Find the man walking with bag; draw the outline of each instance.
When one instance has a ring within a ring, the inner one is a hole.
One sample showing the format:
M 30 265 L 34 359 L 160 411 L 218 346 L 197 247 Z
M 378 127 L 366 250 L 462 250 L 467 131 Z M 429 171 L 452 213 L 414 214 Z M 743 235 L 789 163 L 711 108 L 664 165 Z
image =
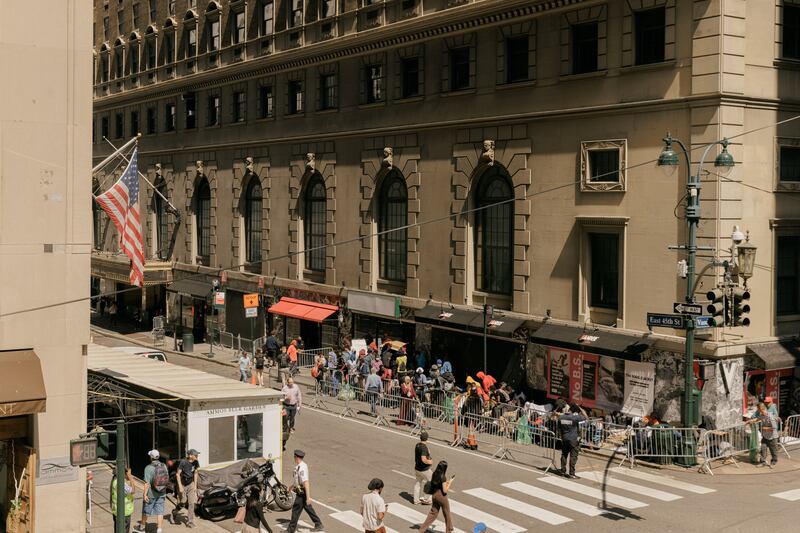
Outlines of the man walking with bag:
M 169 474 L 166 465 L 159 460 L 160 455 L 158 451 L 154 449 L 147 453 L 151 461 L 149 465 L 145 468 L 143 477 L 144 481 L 143 496 L 144 501 L 142 519 L 135 529 L 137 532 L 142 533 L 146 531 L 149 518 L 155 518 L 157 525 L 157 533 L 162 533 L 163 518 L 166 498 L 166 491 L 169 481 Z
M 416 444 L 414 453 L 415 455 L 415 483 L 413 491 L 413 503 L 416 505 L 431 505 L 430 498 L 425 499 L 424 495 L 420 496 L 424 491 L 425 485 L 431 481 L 432 472 L 431 471 L 432 459 L 427 445 L 428 435 L 427 431 L 423 430 L 420 434 L 420 441 Z
M 291 518 L 287 529 L 287 533 L 295 533 L 301 512 L 304 511 L 308 514 L 315 526 L 311 531 L 316 532 L 323 531 L 323 526 L 319 517 L 312 506 L 311 490 L 308 465 L 304 462 L 305 452 L 301 450 L 297 449 L 294 453 L 295 466 L 293 474 L 293 483 L 290 487 L 290 490 L 295 492 L 296 496 L 293 504 Z
M 186 458 L 181 460 L 178 466 L 176 474 L 177 490 L 177 502 L 175 507 L 172 512 L 172 524 L 177 523 L 178 512 L 182 506 L 186 506 L 188 515 L 186 526 L 190 528 L 197 527 L 194 522 L 195 512 L 195 506 L 197 502 L 197 485 L 199 464 L 198 459 L 199 452 L 194 449 L 188 450 Z

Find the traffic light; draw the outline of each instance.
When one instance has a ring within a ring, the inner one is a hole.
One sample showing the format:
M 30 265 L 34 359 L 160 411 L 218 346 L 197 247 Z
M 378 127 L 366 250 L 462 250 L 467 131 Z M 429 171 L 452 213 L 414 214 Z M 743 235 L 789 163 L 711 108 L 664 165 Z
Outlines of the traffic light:
M 733 307 L 732 311 L 733 317 L 733 326 L 750 326 L 750 320 L 749 316 L 750 308 L 749 302 L 750 296 L 749 290 L 737 287 L 732 290 L 733 298 Z
M 717 288 L 707 292 L 707 297 L 710 302 L 707 307 L 707 311 L 711 318 L 708 324 L 712 327 L 721 327 L 726 325 L 727 309 L 727 299 L 723 290 L 719 288 Z

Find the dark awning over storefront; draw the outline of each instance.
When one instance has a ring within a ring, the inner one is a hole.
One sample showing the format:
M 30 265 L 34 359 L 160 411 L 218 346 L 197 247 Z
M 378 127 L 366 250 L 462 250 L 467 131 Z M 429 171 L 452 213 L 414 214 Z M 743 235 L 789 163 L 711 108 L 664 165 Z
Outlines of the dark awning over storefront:
M 339 310 L 338 306 L 297 299 L 293 298 L 283 297 L 280 301 L 272 306 L 268 309 L 269 313 L 316 322 L 321 322 Z
M 33 350 L 0 351 L 0 417 L 6 417 L 44 412 L 46 407 L 46 393 L 39 358 Z
M 439 304 L 428 304 L 425 308 L 415 311 L 415 321 L 454 330 L 463 330 L 469 333 L 482 334 L 484 317 L 482 311 L 453 308 Z M 511 337 L 514 331 L 522 325 L 525 321 L 495 314 L 491 317 L 487 317 L 487 334 L 500 337 Z
M 213 287 L 210 283 L 197 279 L 181 279 L 171 283 L 166 287 L 167 291 L 173 292 L 199 298 L 205 298 L 209 296 L 213 288 Z
M 770 370 L 785 369 L 794 367 L 800 365 L 800 343 L 793 340 L 789 340 L 747 345 L 748 349 L 764 362 L 764 370 Z
M 531 337 L 532 342 L 539 344 L 616 357 L 626 359 L 639 360 L 641 354 L 654 342 L 650 336 L 640 336 L 604 330 L 595 330 L 591 328 L 551 324 L 544 324 Z

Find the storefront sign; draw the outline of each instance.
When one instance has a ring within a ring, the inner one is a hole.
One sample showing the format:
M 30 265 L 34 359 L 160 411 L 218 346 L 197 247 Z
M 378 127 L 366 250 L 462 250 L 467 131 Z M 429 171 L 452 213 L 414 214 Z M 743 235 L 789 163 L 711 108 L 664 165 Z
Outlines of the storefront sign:
M 79 471 L 79 467 L 70 465 L 70 457 L 59 457 L 55 458 L 40 459 L 36 479 L 37 486 L 75 481 L 78 479 Z
M 259 295 L 256 293 L 252 293 L 248 294 L 243 294 L 243 304 L 245 309 L 258 307 L 259 301 Z
M 382 316 L 396 319 L 400 317 L 400 311 L 399 298 L 393 296 L 357 291 L 353 290 L 349 290 L 347 296 L 347 307 L 354 312 L 361 312 L 373 315 Z
M 618 410 L 630 415 L 641 416 L 652 411 L 654 396 L 655 368 L 654 364 L 628 361 L 611 357 L 549 347 L 547 351 L 548 355 L 548 397 L 555 399 L 560 398 L 579 403 L 585 407 L 614 411 Z
M 257 318 L 258 314 L 258 308 L 256 307 L 248 307 L 250 308 L 245 308 L 245 317 L 248 318 Z

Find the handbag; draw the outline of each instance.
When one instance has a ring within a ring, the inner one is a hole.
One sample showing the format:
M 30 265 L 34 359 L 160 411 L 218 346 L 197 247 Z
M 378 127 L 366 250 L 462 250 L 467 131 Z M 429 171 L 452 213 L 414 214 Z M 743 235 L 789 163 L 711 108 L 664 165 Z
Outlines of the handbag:
M 240 506 L 242 507 L 238 507 L 236 514 L 234 518 L 234 523 L 241 524 L 245 523 L 244 522 L 245 517 L 246 513 L 246 507 L 244 506 Z

